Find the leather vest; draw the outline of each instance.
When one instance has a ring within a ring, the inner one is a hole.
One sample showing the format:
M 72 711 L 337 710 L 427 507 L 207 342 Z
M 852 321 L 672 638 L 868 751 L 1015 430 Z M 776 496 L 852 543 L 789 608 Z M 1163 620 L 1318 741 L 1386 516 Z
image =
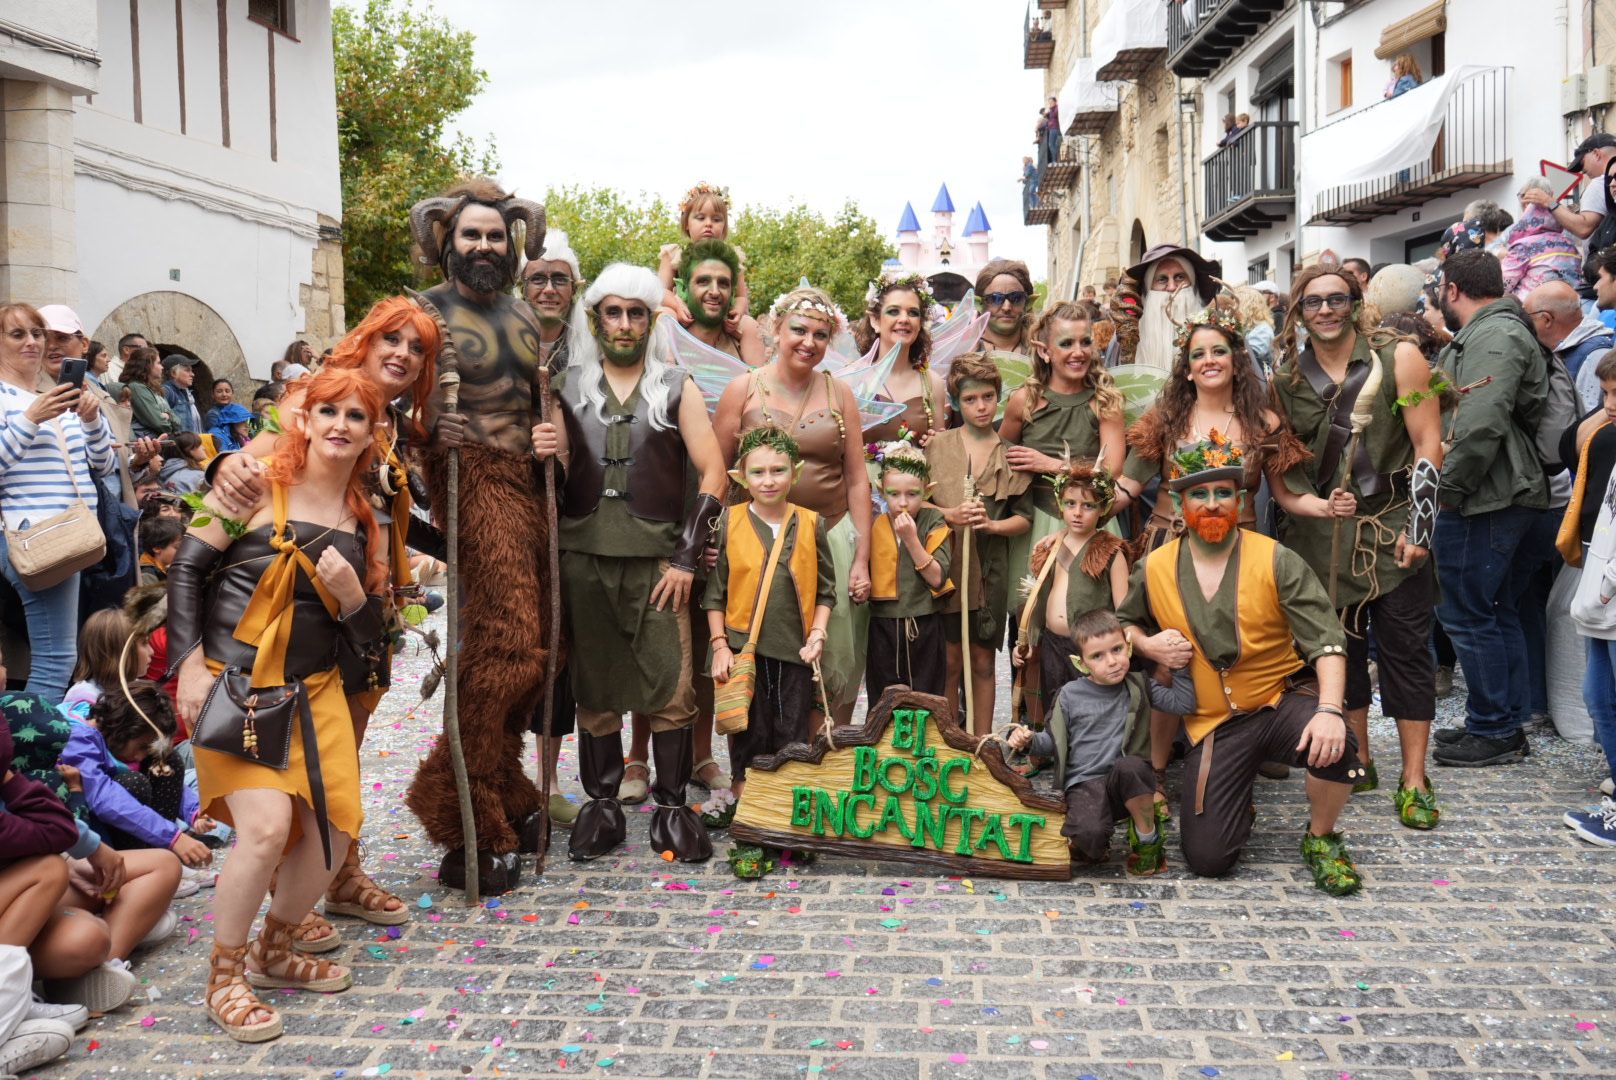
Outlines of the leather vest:
M 662 432 L 652 429 L 644 396 L 636 392 L 634 410 L 611 411 L 608 403 L 605 422 L 595 407 L 582 401 L 581 373 L 575 368 L 568 371 L 560 396 L 570 452 L 565 489 L 564 516 L 572 518 L 588 517 L 598 506 L 601 498 L 622 498 L 633 517 L 660 522 L 679 522 L 684 519 L 687 453 L 677 423 Z M 667 416 L 676 420 L 687 375 L 683 369 L 668 369 L 662 375 L 668 386 Z M 629 424 L 629 445 L 626 459 L 609 459 L 607 445 L 610 426 Z M 622 488 L 607 488 L 605 478 L 608 465 L 626 465 L 627 477 Z

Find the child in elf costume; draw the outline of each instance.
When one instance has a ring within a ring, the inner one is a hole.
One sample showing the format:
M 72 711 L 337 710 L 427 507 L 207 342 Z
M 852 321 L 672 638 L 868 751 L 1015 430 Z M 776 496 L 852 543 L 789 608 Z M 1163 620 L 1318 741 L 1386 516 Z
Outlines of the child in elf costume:
M 835 578 L 823 522 L 817 513 L 787 501 L 802 466 L 796 441 L 778 427 L 766 426 L 747 431 L 740 443 L 731 478 L 748 491 L 751 500 L 729 507 L 721 517 L 717 539 L 718 561 L 707 581 L 701 604 L 707 615 L 711 647 L 710 674 L 719 688 L 730 678 L 735 660 L 751 640 L 757 661 L 754 686 L 745 728 L 729 736 L 734 798 L 742 796 L 748 762 L 809 738 L 810 715 L 815 709 L 814 668 L 821 655 L 833 604 Z M 770 853 L 743 845 L 731 850 L 731 862 L 741 876 L 757 877 L 766 871 Z M 714 828 L 727 825 L 734 815 L 734 803 L 711 810 L 703 821 Z M 780 552 L 765 595 L 762 588 L 776 543 Z
M 875 453 L 878 481 L 887 510 L 873 521 L 870 549 L 871 614 L 866 665 L 866 689 L 871 708 L 888 686 L 903 684 L 920 692 L 942 695 L 946 682 L 946 650 L 940 599 L 955 589 L 948 576 L 951 556 L 950 531 L 941 511 L 925 504 L 932 485 L 926 455 L 905 440 L 883 444 Z
M 1005 443 L 993 426 L 1002 390 L 1002 377 L 991 354 L 971 353 L 958 357 L 950 367 L 946 385 L 955 412 L 964 419 L 963 426 L 934 433 L 924 450 L 934 484 L 931 499 L 953 531 L 950 563 L 966 586 L 949 595 L 943 606 L 947 664 L 946 696 L 957 715 L 964 716 L 959 700 L 967 647 L 962 641 L 961 602 L 968 606 L 968 648 L 976 735 L 985 735 L 991 727 L 995 694 L 994 655 L 1004 639 L 1009 600 L 1009 538 L 1027 533 L 1032 521 L 1031 474 L 1010 469 Z M 961 558 L 964 534 L 970 533 L 969 550 Z

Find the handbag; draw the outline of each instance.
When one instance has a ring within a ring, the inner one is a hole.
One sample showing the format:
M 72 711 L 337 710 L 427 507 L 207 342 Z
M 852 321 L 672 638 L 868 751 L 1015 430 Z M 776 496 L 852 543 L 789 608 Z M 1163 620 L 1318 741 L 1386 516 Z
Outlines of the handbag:
M 793 513 L 783 522 L 775 538 L 761 582 L 748 637 L 740 652 L 733 658 L 728 678 L 715 684 L 714 707 L 715 730 L 723 736 L 745 731 L 748 727 L 750 706 L 755 691 L 756 675 L 756 646 L 774 576 L 783 548 L 786 534 L 798 517 Z
M 1586 497 L 1589 452 L 1595 437 L 1610 422 L 1606 421 L 1590 432 L 1579 451 L 1571 498 L 1566 507 L 1555 542 L 1557 549 L 1567 564 L 1573 567 L 1581 567 L 1583 560 L 1583 553 L 1580 532 L 1581 515 Z
M 76 573 L 101 562 L 107 550 L 105 535 L 96 515 L 84 501 L 59 423 L 53 419 L 53 429 L 74 490 L 74 500 L 66 510 L 34 524 L 19 529 L 5 528 L 7 556 L 22 583 L 32 592 L 38 593 L 61 583 Z

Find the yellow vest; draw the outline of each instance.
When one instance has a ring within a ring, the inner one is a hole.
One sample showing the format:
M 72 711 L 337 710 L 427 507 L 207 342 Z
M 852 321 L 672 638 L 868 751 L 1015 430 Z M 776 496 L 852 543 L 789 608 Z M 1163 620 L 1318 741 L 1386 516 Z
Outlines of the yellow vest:
M 880 513 L 876 517 L 872 527 L 869 563 L 872 587 L 870 599 L 876 601 L 896 600 L 899 594 L 898 571 L 900 563 L 900 552 L 890 514 Z M 946 524 L 939 524 L 930 531 L 923 540 L 924 549 L 933 556 L 949 539 L 951 531 Z M 941 597 L 955 588 L 949 576 L 945 576 L 937 588 L 929 590 L 934 597 Z
M 1196 691 L 1197 711 L 1184 718 L 1188 737 L 1196 744 L 1235 713 L 1248 713 L 1276 703 L 1284 693 L 1286 679 L 1306 665 L 1294 647 L 1292 633 L 1282 612 L 1274 569 L 1276 541 L 1257 533 L 1241 529 L 1239 536 L 1236 622 L 1238 649 L 1235 666 L 1221 671 L 1213 667 L 1188 620 L 1180 589 L 1200 588 L 1193 576 L 1181 584 L 1176 573 L 1182 539 L 1172 540 L 1147 556 L 1145 575 L 1149 608 L 1159 628 L 1179 630 L 1194 646 L 1190 666 Z
M 726 548 L 729 575 L 725 619 L 726 628 L 743 634 L 750 633 L 769 552 L 761 541 L 749 519 L 749 502 L 728 508 Z M 794 584 L 799 605 L 804 641 L 812 626 L 817 592 L 817 555 L 816 524 L 819 516 L 811 510 L 793 505 L 789 507 L 796 519 L 796 538 L 792 553 L 782 561 Z M 788 528 L 792 519 L 789 515 L 782 523 L 781 529 Z

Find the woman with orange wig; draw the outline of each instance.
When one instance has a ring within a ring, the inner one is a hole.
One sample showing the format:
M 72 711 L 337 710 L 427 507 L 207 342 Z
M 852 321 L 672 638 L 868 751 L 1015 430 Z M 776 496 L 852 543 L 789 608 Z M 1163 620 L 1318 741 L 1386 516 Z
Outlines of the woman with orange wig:
M 254 987 L 338 991 L 352 985 L 351 972 L 330 962 L 311 960 L 293 948 L 297 928 L 337 871 L 362 823 L 357 745 L 338 662 L 338 642 L 365 643 L 380 635 L 389 574 L 387 550 L 373 513 L 366 483 L 378 457 L 377 436 L 385 416 L 385 402 L 374 382 L 357 369 L 327 369 L 303 382 L 300 407 L 264 464 L 268 491 L 236 522 L 215 505 L 192 524 L 170 569 L 167 629 L 171 656 L 179 657 L 178 709 L 193 731 L 200 799 L 208 814 L 237 828 L 237 844 L 218 880 L 213 917 L 215 936 L 204 1006 L 212 1020 L 234 1039 L 256 1043 L 281 1034 L 281 1017 L 254 994 Z M 244 726 L 239 747 L 211 739 L 196 724 L 216 678 L 226 673 L 268 698 L 290 684 L 301 684 L 306 711 L 293 710 L 284 768 L 271 765 L 277 746 L 256 747 Z M 285 869 L 257 939 L 248 946 L 248 932 L 278 864 Z
M 412 512 L 411 475 L 406 449 L 410 439 L 422 435 L 421 413 L 436 384 L 436 358 L 441 339 L 437 323 L 408 298 L 394 297 L 381 300 L 334 348 L 321 369 L 354 371 L 374 386 L 387 407 L 377 428 L 374 460 L 365 475 L 365 495 L 383 533 L 382 548 L 391 572 L 392 598 L 387 617 L 418 597 L 407 548 L 442 559 L 445 546 L 443 535 Z M 390 685 L 391 661 L 390 633 L 385 630 L 366 642 L 342 641 L 339 658 L 357 743 L 362 742 L 369 719 Z M 408 908 L 400 898 L 379 886 L 360 868 L 358 845 L 354 845 L 333 882 L 325 904 L 326 914 L 351 915 L 379 925 L 398 925 L 408 920 Z M 267 431 L 254 438 L 240 454 L 222 455 L 211 471 L 213 495 L 227 512 L 239 515 L 263 499 L 270 470 L 264 458 L 276 449 L 275 434 Z M 296 933 L 298 950 L 312 954 L 339 947 L 342 936 L 325 918 L 311 910 Z M 307 377 L 292 383 L 278 409 L 282 420 L 289 423 L 306 412 Z M 439 417 L 439 430 L 454 429 L 459 417 Z

